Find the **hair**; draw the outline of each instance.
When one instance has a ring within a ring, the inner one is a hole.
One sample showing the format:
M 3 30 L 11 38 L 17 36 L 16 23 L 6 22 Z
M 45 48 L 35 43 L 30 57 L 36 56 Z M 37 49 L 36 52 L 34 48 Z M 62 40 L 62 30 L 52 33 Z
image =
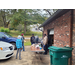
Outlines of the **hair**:
M 21 36 L 20 35 L 16 38 L 21 39 Z
M 34 35 L 33 33 L 32 35 Z

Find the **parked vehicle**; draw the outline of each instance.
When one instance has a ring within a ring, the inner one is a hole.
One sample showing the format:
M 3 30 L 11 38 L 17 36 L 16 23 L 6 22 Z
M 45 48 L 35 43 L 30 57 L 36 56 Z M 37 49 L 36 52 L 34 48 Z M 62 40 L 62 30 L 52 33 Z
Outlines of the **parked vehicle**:
M 8 34 L 4 32 L 0 32 L 0 41 L 2 41 L 10 43 L 14 46 L 14 49 L 16 49 L 16 42 L 17 38 L 13 37 Z
M 0 60 L 3 59 L 8 59 L 9 58 L 13 55 L 14 51 L 14 46 L 12 44 L 1 41 L 0 42 Z

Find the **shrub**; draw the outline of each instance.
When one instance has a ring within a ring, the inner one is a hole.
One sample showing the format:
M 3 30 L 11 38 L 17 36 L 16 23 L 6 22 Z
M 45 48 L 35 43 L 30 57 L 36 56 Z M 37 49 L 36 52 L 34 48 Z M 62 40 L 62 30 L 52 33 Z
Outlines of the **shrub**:
M 1 32 L 5 32 L 5 30 L 2 26 L 1 28 Z
M 0 29 L 1 32 L 6 32 L 7 33 L 11 31 L 7 28 L 1 27 L 1 31 Z
M 13 30 L 15 28 L 9 28 L 9 30 Z
M 6 33 L 10 32 L 9 29 L 6 28 L 5 31 Z

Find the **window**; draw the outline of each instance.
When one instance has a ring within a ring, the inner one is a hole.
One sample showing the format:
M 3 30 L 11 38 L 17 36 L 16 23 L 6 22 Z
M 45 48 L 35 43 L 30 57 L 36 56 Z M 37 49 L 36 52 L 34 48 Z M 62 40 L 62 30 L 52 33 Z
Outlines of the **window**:
M 4 35 L 0 33 L 0 38 L 4 37 Z
M 49 35 L 54 35 L 54 29 L 51 29 L 49 33 Z
M 12 36 L 6 33 L 5 34 L 8 38 L 11 37 L 12 37 Z

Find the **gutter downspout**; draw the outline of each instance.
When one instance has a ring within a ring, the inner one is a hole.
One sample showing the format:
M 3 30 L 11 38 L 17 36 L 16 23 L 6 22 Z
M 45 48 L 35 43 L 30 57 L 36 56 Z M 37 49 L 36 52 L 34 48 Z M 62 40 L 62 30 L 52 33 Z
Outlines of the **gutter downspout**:
M 72 40 L 73 36 L 72 38 L 73 32 L 73 8 L 71 11 L 71 20 L 70 31 L 70 47 L 72 47 Z M 72 65 L 72 56 L 70 59 L 70 65 Z

